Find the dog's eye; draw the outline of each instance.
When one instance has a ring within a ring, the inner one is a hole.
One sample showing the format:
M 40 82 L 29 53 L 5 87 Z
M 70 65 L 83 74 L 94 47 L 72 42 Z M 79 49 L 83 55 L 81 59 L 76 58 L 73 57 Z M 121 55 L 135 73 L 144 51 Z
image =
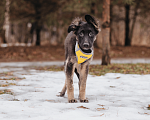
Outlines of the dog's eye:
M 90 37 L 94 35 L 93 34 L 91 31 L 89 34 Z
M 82 31 L 79 35 L 82 37 L 84 36 L 84 35 Z

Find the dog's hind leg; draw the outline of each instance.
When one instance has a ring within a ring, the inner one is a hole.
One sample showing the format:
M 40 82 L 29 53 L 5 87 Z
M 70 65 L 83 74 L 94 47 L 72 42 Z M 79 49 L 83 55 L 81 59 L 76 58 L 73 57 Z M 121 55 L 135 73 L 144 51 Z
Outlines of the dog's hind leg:
M 65 84 L 62 90 L 58 96 L 61 97 L 63 97 L 64 96 L 67 89 L 66 83 L 66 79 L 65 81 Z

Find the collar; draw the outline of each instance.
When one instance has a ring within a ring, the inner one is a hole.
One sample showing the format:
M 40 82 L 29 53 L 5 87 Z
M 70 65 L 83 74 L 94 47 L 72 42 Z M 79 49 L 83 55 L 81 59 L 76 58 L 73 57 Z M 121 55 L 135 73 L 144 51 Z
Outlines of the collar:
M 91 48 L 91 53 L 86 53 L 81 50 L 78 44 L 78 41 L 76 41 L 75 51 L 77 60 L 79 65 L 81 63 L 82 63 L 86 61 L 92 57 L 93 55 L 93 51 Z

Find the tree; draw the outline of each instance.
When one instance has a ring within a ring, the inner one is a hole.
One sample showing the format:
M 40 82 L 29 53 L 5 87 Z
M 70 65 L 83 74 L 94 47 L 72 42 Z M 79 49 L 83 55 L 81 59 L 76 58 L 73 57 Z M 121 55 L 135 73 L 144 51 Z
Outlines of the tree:
M 129 17 L 130 13 L 130 9 L 131 5 L 130 4 L 126 4 L 125 6 L 126 12 L 125 24 L 126 22 L 126 30 L 124 31 L 126 31 L 125 46 L 131 46 L 131 44 L 133 33 L 134 28 L 136 21 L 136 20 L 138 13 L 138 9 L 140 4 L 140 0 L 138 0 L 134 3 L 135 5 L 134 10 L 133 21 L 131 26 L 131 30 L 129 26 L 130 22 L 130 18 Z
M 110 58 L 111 60 L 110 55 L 110 0 L 103 0 L 103 10 L 102 17 L 103 21 L 102 26 L 102 65 L 106 65 L 110 64 Z
M 110 64 L 110 59 L 111 61 L 110 54 L 110 0 L 103 0 L 103 8 L 102 17 L 103 21 L 102 26 L 102 65 L 106 65 Z M 130 4 L 134 1 L 130 0 L 125 0 L 122 2 Z M 119 2 L 118 0 L 115 1 Z M 132 32 L 133 34 L 133 29 Z M 131 35 L 130 37 L 132 37 Z
M 6 9 L 5 11 L 6 5 L 6 0 L 1 0 L 0 3 L 0 38 L 4 44 L 5 42 L 6 44 L 5 33 L 5 26 L 4 28 L 5 25 L 3 24 L 7 23 L 5 21 Z
M 32 22 L 32 25 L 34 25 L 34 28 L 31 29 L 34 29 L 36 32 L 36 45 L 40 45 L 40 33 L 42 29 L 42 27 L 47 18 L 48 15 L 53 12 L 58 11 L 58 9 L 64 5 L 67 1 L 65 0 L 58 0 L 60 1 L 54 0 L 10 0 L 12 1 L 11 14 L 12 19 L 28 19 L 28 21 Z M 21 7 L 18 6 L 23 6 Z
M 5 19 L 4 23 L 5 37 L 6 41 L 8 41 L 9 37 L 10 21 L 9 19 L 10 19 L 9 11 L 10 9 L 10 0 L 6 0 L 5 11 Z
M 130 5 L 128 4 L 125 5 L 125 11 L 126 9 L 125 14 L 125 46 L 130 46 L 131 44 L 131 39 L 129 39 L 129 30 L 130 32 L 129 25 L 130 21 L 129 16 L 130 11 L 129 13 L 130 9 Z

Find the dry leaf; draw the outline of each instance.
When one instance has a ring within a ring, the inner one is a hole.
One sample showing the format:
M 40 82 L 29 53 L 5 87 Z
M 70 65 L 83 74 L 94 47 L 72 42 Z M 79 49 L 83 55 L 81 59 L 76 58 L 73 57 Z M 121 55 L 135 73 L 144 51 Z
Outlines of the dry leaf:
M 121 77 L 116 77 L 116 79 L 119 79 Z
M 143 114 L 150 115 L 149 113 L 145 113 Z
M 105 108 L 97 108 L 96 110 L 98 111 L 105 110 Z
M 104 105 L 98 104 L 98 105 L 104 107 L 102 106 L 106 106 Z
M 89 108 L 82 106 L 80 106 L 78 107 L 77 108 L 89 109 Z

